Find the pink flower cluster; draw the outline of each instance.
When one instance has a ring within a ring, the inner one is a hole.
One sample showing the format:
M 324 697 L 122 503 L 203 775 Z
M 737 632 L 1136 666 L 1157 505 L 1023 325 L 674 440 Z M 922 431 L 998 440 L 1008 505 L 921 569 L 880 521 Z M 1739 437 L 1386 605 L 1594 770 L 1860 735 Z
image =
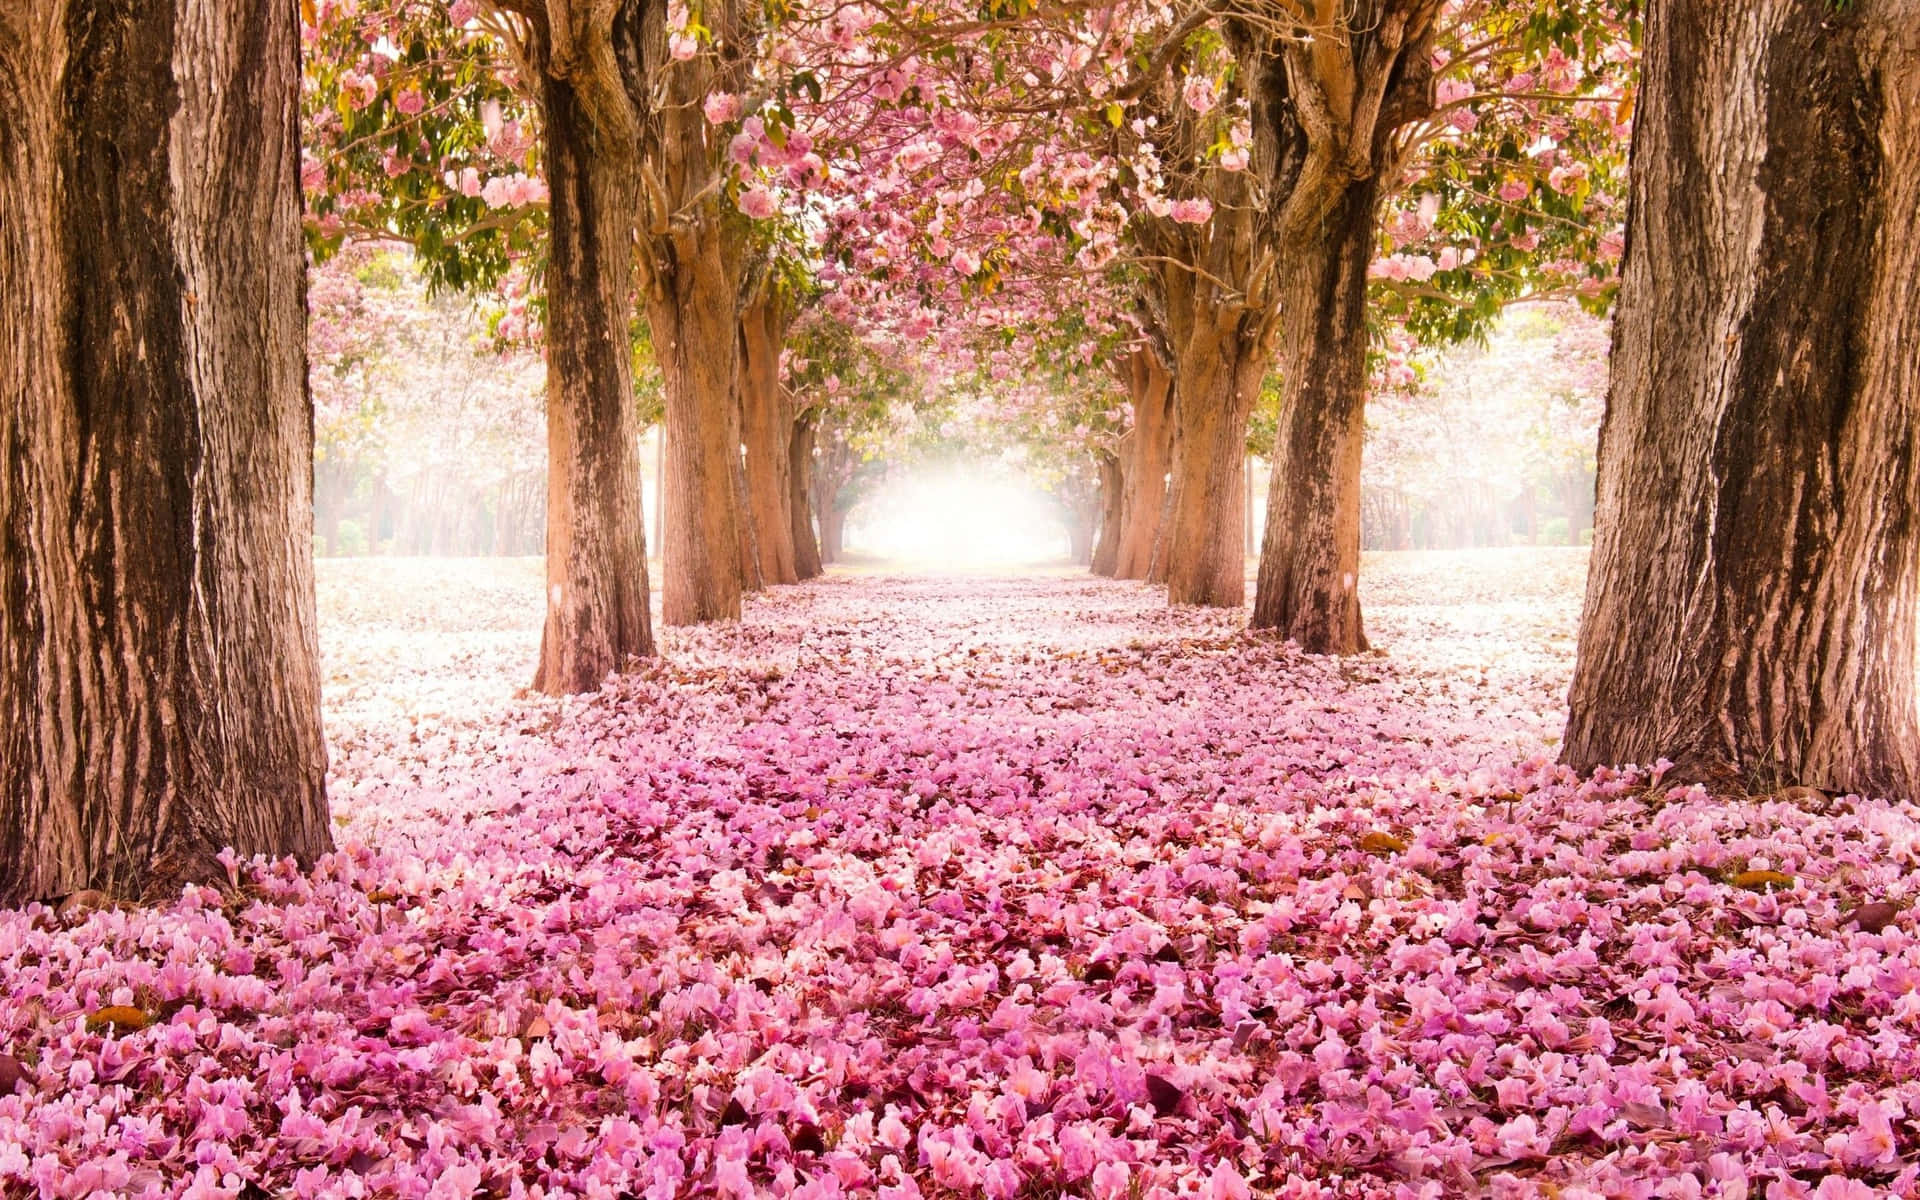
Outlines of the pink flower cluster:
M 1911 1155 L 1920 1103 L 1920 941 L 1904 916 L 1871 931 L 1842 919 L 1861 900 L 1908 900 L 1920 837 L 1912 808 L 1869 800 L 1726 802 L 1627 772 L 1578 780 L 1550 763 L 1578 598 L 1577 557 L 1407 555 L 1368 563 L 1370 625 L 1389 655 L 1324 661 L 1239 631 L 1240 615 L 1169 610 L 1152 589 L 1060 573 L 1004 580 L 842 576 L 756 598 L 739 627 L 669 632 L 665 660 L 587 700 L 510 699 L 538 640 L 541 583 L 533 565 L 327 563 L 322 595 L 339 851 L 305 874 L 284 863 L 239 864 L 235 891 L 192 890 L 162 909 L 0 915 L 0 1050 L 20 1062 L 22 1090 L 0 1099 L 0 1193 L 12 1195 L 522 1197 L 1083 1195 L 1237 1200 L 1257 1196 L 1860 1197 L 1920 1189 Z M 87 1015 L 118 1003 L 153 1018 L 139 1031 L 90 1030 Z M 1756 892 L 1732 881 L 1762 864 L 1789 882 Z

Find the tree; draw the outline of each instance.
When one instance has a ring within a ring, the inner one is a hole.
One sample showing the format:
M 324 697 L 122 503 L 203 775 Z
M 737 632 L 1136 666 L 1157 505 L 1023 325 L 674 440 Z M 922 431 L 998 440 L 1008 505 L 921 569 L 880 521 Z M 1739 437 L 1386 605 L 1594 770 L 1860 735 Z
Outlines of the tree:
M 1790 781 L 1886 796 L 1920 795 L 1920 718 L 1916 718 L 1916 622 L 1920 620 L 1920 103 L 1920 5 L 1910 0 L 1864 0 L 1844 6 L 1800 0 L 1655 0 L 1648 10 L 1644 86 L 1635 134 L 1628 239 L 1599 466 L 1597 529 L 1563 759 L 1576 767 L 1667 757 L 1692 777 L 1759 788 Z
M 546 271 L 548 372 L 547 612 L 534 688 L 551 693 L 589 692 L 633 658 L 653 655 L 629 327 L 635 275 L 633 237 L 642 192 L 637 128 L 640 118 L 630 88 L 640 60 L 641 5 L 629 3 L 588 9 L 528 4 L 520 47 L 540 100 L 549 204 L 549 239 Z
M 1173 433 L 1171 417 L 1172 377 L 1164 365 L 1160 352 L 1148 344 L 1135 349 L 1123 360 L 1131 408 L 1131 427 L 1123 448 L 1124 499 L 1114 573 L 1120 579 L 1147 579 L 1167 493 L 1167 474 L 1171 465 Z
M 30 0 L 0 10 L 0 141 L 9 168 L 0 187 L 0 295 L 5 296 L 7 346 L 0 358 L 0 724 L 0 904 L 94 888 L 157 895 L 217 874 L 223 848 L 310 860 L 329 849 L 312 560 L 312 416 L 303 376 L 303 284 L 296 130 L 300 41 L 292 7 L 235 0 L 180 0 L 165 6 Z
M 315 215 L 314 248 L 328 254 L 349 234 L 408 240 L 435 285 L 474 288 L 490 285 L 543 247 L 544 341 L 547 353 L 547 611 L 534 687 L 552 694 L 595 690 L 607 674 L 654 652 L 641 501 L 637 426 L 631 374 L 631 318 L 638 267 L 634 248 L 643 190 L 639 108 L 627 86 L 639 70 L 640 3 L 578 8 L 529 0 L 480 24 L 474 4 L 407 0 L 375 9 L 330 3 L 314 10 L 309 61 L 308 138 L 322 150 L 306 170 Z M 517 93 L 504 82 L 496 57 L 509 41 L 518 56 Z
M 800 578 L 792 501 L 794 492 L 792 456 L 796 417 L 792 400 L 781 380 L 780 358 L 796 309 L 789 290 L 777 277 L 761 280 L 740 313 L 740 401 L 746 487 L 746 525 L 754 531 L 758 575 L 768 584 L 796 583 Z

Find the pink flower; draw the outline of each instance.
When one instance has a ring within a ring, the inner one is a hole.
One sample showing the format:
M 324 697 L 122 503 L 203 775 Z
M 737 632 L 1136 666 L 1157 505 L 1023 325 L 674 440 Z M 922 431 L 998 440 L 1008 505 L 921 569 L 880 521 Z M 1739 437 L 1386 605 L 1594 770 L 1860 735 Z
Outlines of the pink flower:
M 979 271 L 981 264 L 978 255 L 971 250 L 963 247 L 954 251 L 949 261 L 954 271 L 964 277 L 971 277 Z
M 1185 83 L 1182 93 L 1183 101 L 1196 113 L 1203 115 L 1213 109 L 1218 103 L 1218 86 L 1210 77 L 1198 75 L 1189 75 Z
M 671 57 L 677 61 L 686 61 L 694 57 L 698 51 L 698 43 L 696 37 L 683 32 L 676 32 L 669 35 L 669 49 Z
M 1205 1193 L 1206 1200 L 1251 1200 L 1251 1190 L 1245 1177 L 1224 1160 L 1217 1163 L 1207 1181 Z
M 777 210 L 776 202 L 771 192 L 764 185 L 756 184 L 742 191 L 738 201 L 738 207 L 741 212 L 756 220 L 763 220 L 772 217 Z
M 1169 214 L 1174 222 L 1190 224 L 1202 224 L 1210 219 L 1213 209 L 1210 201 L 1203 196 L 1175 201 L 1171 206 Z
M 706 120 L 711 124 L 722 124 L 736 119 L 740 112 L 740 100 L 737 95 L 725 92 L 713 92 L 707 97 L 703 105 L 703 110 Z
M 406 115 L 416 115 L 423 111 L 425 104 L 424 96 L 416 90 L 411 89 L 398 93 L 394 99 L 395 107 L 402 113 Z
M 1849 1165 L 1861 1167 L 1877 1166 L 1893 1162 L 1898 1158 L 1898 1141 L 1891 1123 L 1891 1114 L 1882 1102 L 1870 1102 L 1862 1105 L 1856 1117 L 1856 1128 L 1847 1136 L 1836 1135 L 1829 1142 L 1829 1150 Z

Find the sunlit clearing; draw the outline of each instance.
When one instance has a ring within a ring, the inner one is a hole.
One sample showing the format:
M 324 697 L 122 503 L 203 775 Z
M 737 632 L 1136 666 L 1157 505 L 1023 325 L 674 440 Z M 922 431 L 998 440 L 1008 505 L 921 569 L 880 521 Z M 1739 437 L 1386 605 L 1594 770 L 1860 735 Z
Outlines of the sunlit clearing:
M 882 484 L 850 513 L 846 539 L 848 550 L 922 567 L 973 568 L 1060 563 L 1068 554 L 1067 532 L 1056 507 L 1029 482 L 992 473 L 993 469 L 958 466 L 909 474 Z

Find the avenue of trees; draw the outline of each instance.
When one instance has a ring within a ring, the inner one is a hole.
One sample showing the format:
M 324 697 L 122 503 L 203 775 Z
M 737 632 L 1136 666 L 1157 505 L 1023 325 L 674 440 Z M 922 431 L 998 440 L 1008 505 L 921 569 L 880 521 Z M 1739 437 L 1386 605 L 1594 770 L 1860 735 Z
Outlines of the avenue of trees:
M 505 314 L 488 336 L 544 357 L 546 614 L 535 687 L 581 693 L 655 651 L 639 444 L 650 403 L 665 423 L 661 616 L 670 625 L 738 618 L 742 592 L 819 574 L 883 438 L 995 440 L 1037 463 L 1101 574 L 1165 583 L 1171 604 L 1242 605 L 1249 436 L 1272 463 L 1251 625 L 1321 654 L 1368 648 L 1358 594 L 1368 396 L 1409 384 L 1419 350 L 1482 337 L 1511 305 L 1551 300 L 1614 313 L 1585 611 L 1564 756 L 1575 767 L 1671 758 L 1683 776 L 1750 791 L 1795 784 L 1912 797 L 1920 780 L 1915 644 L 1920 595 L 1920 0 L 1280 0 L 885 6 L 543 0 L 17 0 L 0 13 L 0 265 L 0 589 L 0 904 L 94 889 L 160 894 L 214 873 L 221 848 L 309 860 L 329 847 L 315 626 L 313 543 L 339 538 L 325 389 L 358 387 L 352 340 L 321 336 L 342 295 L 308 295 L 308 265 L 402 244 L 437 297 L 485 296 Z

